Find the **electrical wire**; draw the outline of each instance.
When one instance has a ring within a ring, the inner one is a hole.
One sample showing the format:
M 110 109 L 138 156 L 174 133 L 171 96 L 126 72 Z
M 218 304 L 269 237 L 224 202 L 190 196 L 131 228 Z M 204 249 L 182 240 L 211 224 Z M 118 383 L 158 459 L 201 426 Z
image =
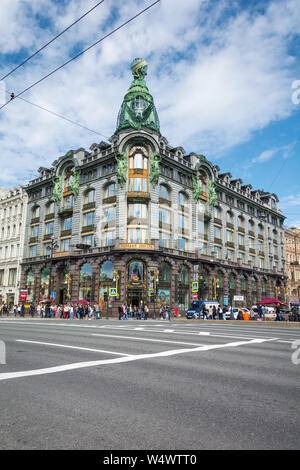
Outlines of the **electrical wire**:
M 81 20 L 82 19 L 104 2 L 106 0 L 102 0 L 99 2 L 93 7 L 85 13 L 79 18 L 66 28 L 49 41 L 45 44 L 39 49 L 23 61 L 0 79 L 0 81 L 4 80 L 5 79 L 35 56 L 53 42 Z
M 156 0 L 156 1 L 129 19 L 107 34 L 91 45 L 87 48 L 80 52 L 63 64 L 50 72 L 46 75 L 40 79 L 17 94 L 12 97 L 14 98 L 4 103 L 0 108 L 0 110 L 6 106 L 13 101 L 13 99 L 18 97 L 24 93 L 28 91 L 55 73 L 73 61 L 98 44 L 103 41 L 122 28 L 144 13 L 151 8 L 156 4 L 160 2 L 160 0 Z
M 40 105 L 26 99 L 22 97 L 18 96 L 17 98 L 27 103 L 44 111 L 62 119 L 83 129 L 103 137 L 107 139 L 109 139 L 109 137 L 101 133 L 81 124 L 75 121 L 74 121 L 67 117 L 48 109 L 43 106 Z M 10 94 L 12 93 L 7 91 L 2 88 L 0 88 L 1 89 L 7 94 L 12 95 Z

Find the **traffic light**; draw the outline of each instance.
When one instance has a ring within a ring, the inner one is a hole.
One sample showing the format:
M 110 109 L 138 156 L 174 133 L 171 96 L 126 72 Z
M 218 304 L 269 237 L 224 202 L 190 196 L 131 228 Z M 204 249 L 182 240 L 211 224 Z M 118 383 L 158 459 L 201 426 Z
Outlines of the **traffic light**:
M 106 292 L 104 292 L 104 301 L 107 302 L 108 300 L 108 293 Z

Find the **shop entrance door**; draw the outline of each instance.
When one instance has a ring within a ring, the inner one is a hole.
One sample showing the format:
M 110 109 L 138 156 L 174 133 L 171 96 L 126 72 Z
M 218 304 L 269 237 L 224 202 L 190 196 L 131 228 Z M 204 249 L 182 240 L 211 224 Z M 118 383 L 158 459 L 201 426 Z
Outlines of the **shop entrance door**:
M 127 294 L 127 305 L 132 305 L 132 307 L 136 306 L 137 307 L 144 305 L 144 289 L 142 288 L 129 288 Z

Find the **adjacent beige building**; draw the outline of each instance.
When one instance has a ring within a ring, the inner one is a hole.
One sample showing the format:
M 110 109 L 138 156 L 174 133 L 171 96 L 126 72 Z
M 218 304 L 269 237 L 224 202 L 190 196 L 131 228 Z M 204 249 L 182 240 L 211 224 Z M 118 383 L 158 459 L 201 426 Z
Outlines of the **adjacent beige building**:
M 300 229 L 296 228 L 290 228 L 285 230 L 285 241 L 286 263 L 287 272 L 288 280 L 287 291 L 289 303 L 290 302 L 300 303 Z
M 11 307 L 15 304 L 19 303 L 19 297 L 21 269 L 20 265 L 23 253 L 26 215 L 28 195 L 22 186 L 9 190 L 0 187 L 0 280 L 0 304 L 7 304 Z

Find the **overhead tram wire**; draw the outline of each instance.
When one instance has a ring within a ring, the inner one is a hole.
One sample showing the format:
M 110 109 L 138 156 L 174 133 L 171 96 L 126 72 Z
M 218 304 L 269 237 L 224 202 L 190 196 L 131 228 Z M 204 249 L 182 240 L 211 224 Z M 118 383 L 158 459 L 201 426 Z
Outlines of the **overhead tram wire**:
M 40 105 L 26 99 L 22 97 L 17 98 L 35 107 L 47 112 L 48 113 L 65 120 L 66 121 L 77 126 L 82 128 L 82 129 L 86 130 L 103 137 L 108 140 L 110 138 L 109 137 L 101 133 L 81 124 L 75 121 L 74 121 L 67 117 L 48 109 Z M 10 92 L 3 89 L 3 92 L 4 90 L 6 94 L 12 95 L 11 94 Z
M 144 13 L 151 8 L 156 4 L 160 2 L 160 0 L 156 0 L 156 1 L 138 13 L 104 36 L 90 46 L 84 50 L 80 52 L 63 64 L 50 72 L 46 75 L 22 91 L 17 94 L 14 94 L 14 98 L 8 101 L 1 106 L 0 110 L 10 103 L 16 98 L 28 91 L 64 67 L 85 53 L 98 44 L 103 41 L 122 28 Z
M 0 82 L 9 76 L 18 69 L 43 50 L 49 45 L 61 36 L 77 23 L 95 9 L 106 0 L 102 0 L 99 2 L 90 9 L 79 18 L 62 31 L 45 44 L 39 49 L 23 61 L 0 79 Z

